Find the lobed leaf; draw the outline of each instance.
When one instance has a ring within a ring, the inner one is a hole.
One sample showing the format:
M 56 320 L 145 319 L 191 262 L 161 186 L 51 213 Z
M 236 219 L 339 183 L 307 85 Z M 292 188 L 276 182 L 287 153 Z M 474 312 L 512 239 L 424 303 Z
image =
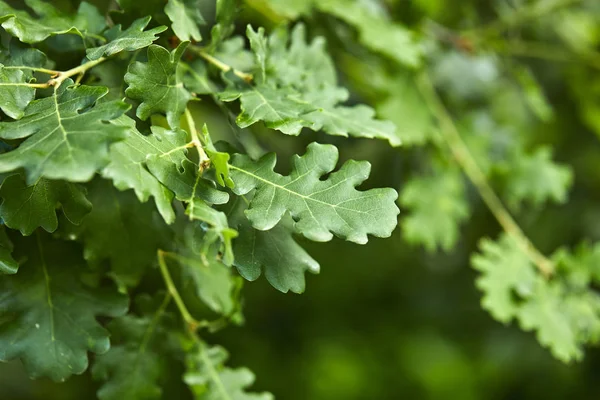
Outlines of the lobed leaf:
M 186 360 L 187 371 L 183 379 L 191 389 L 196 399 L 201 400 L 214 400 L 225 399 L 248 400 L 272 400 L 273 396 L 269 393 L 254 394 L 246 392 L 246 388 L 250 386 L 254 381 L 254 374 L 249 370 L 245 368 L 232 369 L 225 366 L 224 363 L 228 357 L 227 352 L 221 347 L 217 346 L 209 347 L 203 343 L 199 343 L 194 352 L 190 352 Z
M 482 275 L 477 281 L 477 285 L 484 293 L 482 304 L 495 318 L 505 323 L 516 318 L 524 330 L 533 330 L 541 344 L 548 347 L 555 357 L 565 362 L 581 359 L 583 355 L 582 346 L 587 343 L 600 341 L 600 295 L 586 285 L 578 284 L 574 285 L 573 274 L 581 275 L 581 271 L 572 271 L 574 257 L 579 257 L 582 262 L 591 260 L 589 252 L 584 251 L 575 256 L 567 256 L 564 250 L 557 253 L 554 258 L 562 265 L 558 275 L 550 280 L 540 276 L 527 256 L 512 238 L 504 235 L 496 243 L 485 238 L 481 244 L 481 253 L 472 257 L 472 264 Z M 589 264 L 578 263 L 581 269 L 590 268 Z
M 263 272 L 270 285 L 284 293 L 291 291 L 295 293 L 303 293 L 305 289 L 305 272 L 319 273 L 320 269 L 319 263 L 310 256 L 294 239 L 295 232 L 292 218 L 286 214 L 278 224 L 270 230 L 262 231 L 254 229 L 242 213 L 245 209 L 245 198 L 239 197 L 236 202 L 230 214 L 231 223 L 239 231 L 239 237 L 234 241 L 233 248 L 235 256 L 234 264 L 241 276 L 250 281 L 258 279 Z
M 549 200 L 559 203 L 567 201 L 568 190 L 573 180 L 573 172 L 569 167 L 554 163 L 551 159 L 552 153 L 548 147 L 542 147 L 530 154 L 520 153 L 512 159 L 512 163 L 501 166 L 501 171 L 507 179 L 505 191 L 508 204 L 514 209 L 519 209 L 522 203 L 527 202 L 539 207 Z
M 131 64 L 124 79 L 129 86 L 126 91 L 127 96 L 142 102 L 137 109 L 136 114 L 140 119 L 145 120 L 151 115 L 157 113 L 165 114 L 170 127 L 174 129 L 179 127 L 179 121 L 184 112 L 191 95 L 183 86 L 177 73 L 177 66 L 189 42 L 183 42 L 171 53 L 166 49 L 157 45 L 149 45 L 148 50 L 148 63 L 136 62 Z
M 235 184 L 233 191 L 239 195 L 244 195 L 256 188 L 256 193 L 249 206 L 246 215 L 255 229 L 268 230 L 274 227 L 288 210 L 296 222 L 295 227 L 299 233 L 312 240 L 319 241 L 330 241 L 334 234 L 344 239 L 361 244 L 366 243 L 368 233 L 377 237 L 389 237 L 396 225 L 399 211 L 395 204 L 397 193 L 392 189 L 373 189 L 366 191 L 357 191 L 354 187 L 360 184 L 369 176 L 370 166 L 368 162 L 347 161 L 338 171 L 333 172 L 338 159 L 338 151 L 334 146 L 311 143 L 302 157 L 294 156 L 292 160 L 292 170 L 289 176 L 283 176 L 273 171 L 276 161 L 275 154 L 267 154 L 256 162 L 246 156 L 237 154 L 232 157 L 231 176 Z M 327 179 L 320 178 L 329 173 Z
M 150 196 L 154 197 L 159 212 L 167 223 L 172 223 L 175 219 L 175 214 L 171 203 L 174 197 L 174 193 L 166 187 L 152 174 L 148 170 L 145 163 L 148 155 L 157 155 L 170 158 L 172 162 L 179 164 L 183 162 L 185 154 L 171 151 L 185 142 L 185 131 L 170 131 L 157 127 L 152 127 L 153 135 L 144 136 L 136 129 L 134 120 L 124 115 L 113 122 L 127 127 L 125 140 L 113 144 L 110 149 L 110 162 L 101 173 L 104 177 L 112 179 L 115 186 L 120 190 L 133 189 L 141 202 L 146 202 Z
M 33 184 L 28 185 L 19 174 L 6 177 L 0 187 L 0 197 L 3 201 L 0 205 L 0 216 L 7 227 L 19 230 L 22 235 L 31 235 L 36 228 L 40 227 L 49 232 L 54 232 L 58 227 L 58 221 L 55 209 L 60 205 L 63 213 L 72 224 L 79 224 L 82 220 L 92 209 L 92 205 L 88 200 L 83 189 L 78 185 L 63 181 L 53 181 L 42 178 Z
M 81 283 L 78 277 L 85 264 L 76 247 L 64 242 L 44 238 L 40 235 L 36 238 L 24 238 L 19 244 L 17 254 L 26 255 L 27 259 L 16 275 L 4 276 L 0 280 L 0 314 L 4 317 L 0 321 L 0 360 L 5 361 L 20 359 L 31 378 L 48 377 L 55 381 L 63 381 L 73 374 L 82 374 L 88 367 L 88 350 L 97 354 L 105 353 L 109 348 L 109 334 L 96 319 L 98 316 L 117 317 L 126 313 L 128 301 L 126 296 L 111 288 L 90 288 Z
M 99 266 L 104 261 L 109 261 L 113 276 L 122 284 L 129 286 L 136 286 L 148 268 L 155 264 L 155 255 L 157 250 L 169 241 L 167 227 L 156 213 L 154 207 L 149 204 L 140 204 L 132 192 L 118 192 L 108 181 L 98 180 L 89 185 L 89 198 L 93 207 L 92 212 L 85 218 L 85 223 L 78 227 L 72 227 L 68 237 L 82 241 L 84 249 L 84 257 L 91 266 Z
M 221 240 L 224 247 L 224 262 L 229 265 L 233 262 L 233 253 L 231 245 L 232 239 L 237 236 L 237 232 L 229 227 L 225 214 L 211 207 L 212 204 L 225 204 L 229 199 L 228 193 L 217 190 L 212 182 L 203 178 L 198 165 L 185 157 L 185 148 L 189 147 L 184 139 L 185 135 L 181 134 L 178 142 L 174 143 L 176 147 L 163 155 L 151 154 L 147 157 L 146 164 L 149 170 L 162 184 L 175 193 L 175 197 L 179 200 L 187 203 L 186 212 L 190 220 L 202 221 L 209 225 L 213 234 L 209 237 L 214 241 Z M 154 127 L 154 133 L 162 136 L 166 134 L 162 129 Z
M 432 174 L 413 177 L 404 186 L 399 199 L 401 205 L 409 208 L 410 212 L 401 222 L 404 237 L 409 243 L 422 244 L 428 252 L 434 251 L 439 247 L 446 251 L 450 251 L 455 245 L 459 237 L 460 224 L 464 222 L 469 216 L 469 205 L 466 198 L 463 178 L 460 171 L 450 167 L 435 167 Z
M 277 31 L 267 39 L 262 28 L 255 32 L 249 25 L 247 33 L 256 61 L 255 85 L 239 83 L 219 95 L 223 101 L 240 100 L 241 112 L 236 121 L 240 127 L 244 128 L 262 120 L 267 127 L 278 130 L 289 135 L 298 135 L 304 126 L 314 130 L 322 130 L 331 135 L 386 139 L 394 146 L 400 145 L 400 141 L 391 122 L 375 120 L 375 111 L 366 105 L 359 105 L 351 107 L 341 106 L 337 103 L 347 100 L 348 94 L 346 90 L 336 86 L 336 74 L 330 57 L 325 50 L 325 41 L 319 37 L 311 43 L 307 43 L 304 25 L 298 24 L 292 32 L 290 37 L 282 30 Z
M 46 63 L 46 57 L 40 50 L 29 48 L 23 48 L 15 44 L 11 44 L 9 52 L 0 48 L 0 89 L 0 109 L 11 118 L 16 119 L 22 118 L 25 108 L 35 99 L 35 89 L 26 85 L 34 80 L 32 72 L 32 68 L 41 67 Z
M 124 138 L 126 128 L 106 123 L 117 118 L 129 109 L 129 105 L 119 101 L 104 102 L 96 104 L 109 91 L 104 87 L 80 86 L 72 87 L 72 80 L 67 80 L 60 87 L 55 88 L 52 96 L 33 101 L 29 104 L 22 119 L 11 122 L 0 122 L 0 138 L 9 139 L 27 138 L 16 149 L 0 155 L 0 172 L 9 172 L 24 167 L 28 183 L 33 183 L 41 177 L 52 179 L 63 179 L 75 182 L 87 181 L 91 179 L 95 172 L 105 166 L 108 161 L 108 145 Z
M 205 25 L 205 21 L 199 9 L 199 1 L 195 0 L 168 0 L 167 4 L 164 9 L 166 15 L 168 16 L 172 23 L 171 27 L 176 36 L 183 41 L 189 41 L 193 40 L 197 42 L 203 40 L 199 29 L 199 25 Z
M 129 28 L 124 31 L 121 30 L 121 25 L 116 25 L 104 33 L 108 43 L 98 47 L 88 48 L 86 51 L 86 55 L 89 60 L 96 60 L 103 56 L 107 57 L 123 51 L 135 51 L 149 46 L 157 39 L 156 35 L 166 30 L 167 26 L 161 26 L 145 31 L 144 30 L 152 18 L 149 16 L 134 21 Z
M 51 36 L 63 34 L 75 34 L 83 38 L 87 32 L 94 34 L 101 32 L 105 26 L 105 20 L 95 6 L 85 2 L 81 3 L 75 16 L 64 15 L 49 3 L 41 0 L 25 0 L 25 4 L 33 10 L 38 17 L 36 18 L 25 11 L 12 8 L 5 1 L 0 1 L 0 25 L 10 34 L 18 38 L 23 43 L 38 43 Z
M 169 304 L 170 296 L 168 296 L 159 304 L 150 304 L 151 308 L 143 311 L 141 316 L 128 315 L 114 320 L 107 326 L 115 343 L 107 353 L 97 356 L 92 369 L 93 378 L 104 382 L 96 394 L 100 400 L 151 400 L 161 398 L 163 377 L 167 372 L 168 365 L 165 359 L 172 351 L 170 319 L 165 307 Z M 143 300 L 151 300 L 144 297 Z

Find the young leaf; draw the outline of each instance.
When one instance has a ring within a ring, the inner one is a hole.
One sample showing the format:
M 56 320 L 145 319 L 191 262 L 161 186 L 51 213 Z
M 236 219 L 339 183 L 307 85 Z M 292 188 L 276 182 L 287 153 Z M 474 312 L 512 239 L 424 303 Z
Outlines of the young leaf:
M 169 335 L 171 328 L 168 324 L 169 320 L 166 310 L 171 296 L 167 296 L 160 304 L 150 304 L 149 310 L 144 310 L 141 316 L 128 315 L 114 320 L 108 325 L 113 345 L 107 353 L 97 356 L 92 368 L 93 379 L 105 381 L 96 394 L 100 400 L 149 400 L 160 399 L 162 392 L 162 377 L 166 374 L 168 365 L 165 358 L 172 350 L 173 345 Z M 145 297 L 140 300 L 151 300 Z
M 219 346 L 208 347 L 205 343 L 199 342 L 194 352 L 190 352 L 187 358 L 187 371 L 183 379 L 190 387 L 197 400 L 214 400 L 225 399 L 248 400 L 273 400 L 273 396 L 269 393 L 253 394 L 246 392 L 246 388 L 250 386 L 254 381 L 254 374 L 249 370 L 245 368 L 232 369 L 225 366 L 224 364 L 228 357 L 226 350 Z
M 133 51 L 144 48 L 150 45 L 157 39 L 156 35 L 166 30 L 167 26 L 161 26 L 145 31 L 144 30 L 152 18 L 149 16 L 134 21 L 129 28 L 124 31 L 121 30 L 121 25 L 116 25 L 104 33 L 108 43 L 98 47 L 90 48 L 86 50 L 86 55 L 89 60 L 96 60 L 103 56 L 109 56 L 124 51 Z
M 518 210 L 523 202 L 528 202 L 535 206 L 541 206 L 545 201 L 550 200 L 561 204 L 567 199 L 568 191 L 573 179 L 573 173 L 569 167 L 554 163 L 551 159 L 552 153 L 548 147 L 540 147 L 531 155 L 519 152 L 510 163 L 504 164 L 500 169 L 507 179 L 507 184 L 505 190 L 508 203 L 512 208 Z
M 95 172 L 106 164 L 109 144 L 123 138 L 126 131 L 125 127 L 103 123 L 117 118 L 129 109 L 129 105 L 118 101 L 113 101 L 95 104 L 100 99 L 107 94 L 108 90 L 102 87 L 82 86 L 71 87 L 73 81 L 67 80 L 60 87 L 56 88 L 52 96 L 34 101 L 28 106 L 22 119 L 11 122 L 0 122 L 0 138 L 9 139 L 28 138 L 18 148 L 0 155 L 0 172 L 9 172 L 21 167 L 25 169 L 28 183 L 32 183 L 42 176 L 51 179 L 63 179 L 76 182 L 87 181 L 91 179 Z
M 84 286 L 77 277 L 83 270 L 85 264 L 76 247 L 68 243 L 44 238 L 40 235 L 36 238 L 24 238 L 17 247 L 18 253 L 28 258 L 17 275 L 3 276 L 0 280 L 0 313 L 4 316 L 0 322 L 0 360 L 7 361 L 19 358 L 31 378 L 48 377 L 55 381 L 63 381 L 73 374 L 82 374 L 88 367 L 88 351 L 100 354 L 109 350 L 109 334 L 96 320 L 97 316 L 117 317 L 126 313 L 128 304 L 127 297 L 110 288 L 95 289 Z
M 92 208 L 91 203 L 86 199 L 85 193 L 79 185 L 63 181 L 56 181 L 40 178 L 36 183 L 29 185 L 24 181 L 21 175 L 17 174 L 6 177 L 0 187 L 0 197 L 3 201 L 0 205 L 0 216 L 6 226 L 12 229 L 18 229 L 22 235 L 30 235 L 36 228 L 40 227 L 49 232 L 54 232 L 58 226 L 58 220 L 56 214 L 56 208 L 60 205 L 64 214 L 71 223 L 79 224 L 85 215 L 89 213 Z
M 202 133 L 204 140 L 204 145 L 205 151 L 209 158 L 215 170 L 216 180 L 219 185 L 233 188 L 234 184 L 230 177 L 229 164 L 230 155 L 225 152 L 219 152 L 215 147 L 210 136 L 206 124 L 203 125 Z
M 203 40 L 198 25 L 204 25 L 205 21 L 200 12 L 199 5 L 197 0 L 168 0 L 164 10 L 166 15 L 168 16 L 172 23 L 172 29 L 176 36 L 182 41 L 189 41 L 193 40 L 197 42 Z
M 476 281 L 477 287 L 484 293 L 481 304 L 494 318 L 504 323 L 509 323 L 518 313 L 519 299 L 530 297 L 535 289 L 537 276 L 533 266 L 527 256 L 521 250 L 511 237 L 504 235 L 496 242 L 489 239 L 483 239 L 480 244 L 480 253 L 475 254 L 471 260 L 472 266 L 482 274 Z
M 44 40 L 51 36 L 69 33 L 78 35 L 84 37 L 85 32 L 89 31 L 94 34 L 98 33 L 105 27 L 104 17 L 100 15 L 97 9 L 93 6 L 83 1 L 80 5 L 77 15 L 73 16 L 67 16 L 62 14 L 53 6 L 49 3 L 41 0 L 25 0 L 25 4 L 35 11 L 39 18 L 34 18 L 25 11 L 14 9 L 3 1 L 0 1 L 0 24 L 7 32 L 16 37 L 22 42 L 27 43 L 36 43 Z
M 358 105 L 353 107 L 339 106 L 338 103 L 347 100 L 348 94 L 346 90 L 336 86 L 336 76 L 332 61 L 325 51 L 325 42 L 321 37 L 308 44 L 303 24 L 298 24 L 291 33 L 291 40 L 284 31 L 278 30 L 267 40 L 262 29 L 255 31 L 249 26 L 247 33 L 258 67 L 255 86 L 241 84 L 236 88 L 232 88 L 219 95 L 223 101 L 232 101 L 240 98 L 241 112 L 237 120 L 239 127 L 246 127 L 262 120 L 267 127 L 279 130 L 288 135 L 298 135 L 304 126 L 314 130 L 322 130 L 331 135 L 387 139 L 394 147 L 400 144 L 400 138 L 395 135 L 395 126 L 389 122 L 374 119 L 374 110 L 365 105 Z
M 143 102 L 137 108 L 136 114 L 140 119 L 145 120 L 151 115 L 157 113 L 165 113 L 170 127 L 174 129 L 179 127 L 179 121 L 184 112 L 191 95 L 183 86 L 177 72 L 177 67 L 181 57 L 189 42 L 183 42 L 170 54 L 167 49 L 157 45 L 149 45 L 148 50 L 148 63 L 136 62 L 130 65 L 128 72 L 125 76 L 125 81 L 129 86 L 126 91 L 127 96 Z
M 439 245 L 444 251 L 450 251 L 455 245 L 459 237 L 459 225 L 465 221 L 469 214 L 469 206 L 466 199 L 463 178 L 459 170 L 445 166 L 436 168 L 431 175 L 413 177 L 405 185 L 400 196 L 400 204 L 410 209 L 410 213 L 401 221 L 404 237 L 409 243 L 421 244 L 430 252 L 435 251 Z
M 0 226 L 0 275 L 5 274 L 14 274 L 18 271 L 19 266 L 15 259 L 13 258 L 12 253 L 14 247 L 11 241 L 7 235 L 4 226 Z
M 476 284 L 485 293 L 481 304 L 497 319 L 505 323 L 516 317 L 524 330 L 534 330 L 540 343 L 548 347 L 555 357 L 565 362 L 582 358 L 582 344 L 600 341 L 600 297 L 596 292 L 585 286 L 575 285 L 571 276 L 574 271 L 569 270 L 572 265 L 573 257 L 566 257 L 563 250 L 554 257 L 559 262 L 569 261 L 561 266 L 561 275 L 548 280 L 537 274 L 531 261 L 512 238 L 504 235 L 496 242 L 486 239 L 481 242 L 481 253 L 472 257 L 472 265 L 482 273 Z M 587 261 L 587 252 L 579 253 L 582 262 Z
M 232 157 L 231 176 L 235 184 L 233 191 L 239 195 L 244 195 L 256 188 L 256 193 L 249 206 L 246 215 L 254 228 L 261 230 L 271 229 L 280 221 L 287 210 L 296 221 L 295 227 L 299 233 L 312 240 L 319 241 L 329 241 L 335 235 L 344 239 L 361 244 L 367 243 L 369 234 L 379 237 L 389 237 L 396 225 L 399 211 L 395 203 L 398 194 L 392 189 L 373 189 L 366 191 L 357 191 L 354 187 L 360 184 L 369 176 L 371 165 L 367 162 L 347 161 L 338 171 L 333 172 L 338 160 L 338 151 L 334 146 L 311 143 L 302 157 L 294 156 L 292 160 L 292 170 L 290 176 L 283 176 L 273 171 L 276 161 L 275 153 L 267 154 L 256 162 L 246 156 L 237 154 Z M 325 181 L 320 179 L 323 175 L 331 173 Z
M 570 293 L 563 284 L 557 282 L 551 283 L 539 280 L 535 292 L 519 311 L 518 318 L 523 330 L 535 330 L 539 342 L 543 345 L 549 347 L 554 356 L 564 362 L 581 359 L 583 355 L 581 347 L 586 342 L 600 340 L 600 296 L 596 293 L 589 291 L 577 293 Z
M 157 155 L 170 158 L 171 162 L 181 164 L 185 158 L 184 152 L 171 151 L 185 143 L 185 131 L 171 131 L 158 127 L 152 127 L 153 135 L 143 136 L 136 128 L 133 120 L 125 115 L 113 122 L 127 127 L 127 135 L 124 141 L 113 144 L 110 149 L 110 162 L 102 172 L 103 177 L 112 179 L 115 186 L 120 190 L 133 189 L 141 202 L 146 202 L 150 196 L 154 197 L 157 208 L 167 223 L 172 223 L 176 217 L 171 203 L 175 194 L 166 187 L 152 174 L 146 169 L 145 162 L 148 155 Z

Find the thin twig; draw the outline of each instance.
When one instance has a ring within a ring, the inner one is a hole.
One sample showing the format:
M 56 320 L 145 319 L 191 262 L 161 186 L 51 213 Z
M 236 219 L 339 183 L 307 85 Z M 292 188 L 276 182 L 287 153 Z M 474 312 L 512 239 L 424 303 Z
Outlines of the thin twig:
M 240 71 L 225 63 L 219 60 L 213 56 L 207 53 L 200 47 L 191 45 L 187 48 L 221 70 L 225 72 L 232 71 L 238 77 L 249 83 L 253 80 L 253 76 L 251 74 Z
M 484 174 L 479 167 L 462 138 L 451 117 L 437 93 L 430 79 L 426 74 L 422 74 L 418 80 L 419 87 L 434 114 L 439 121 L 441 134 L 457 162 L 478 191 L 485 203 L 506 233 L 514 239 L 520 248 L 540 271 L 544 277 L 549 278 L 554 272 L 554 264 L 540 252 L 531 242 L 518 225 L 489 184 Z
M 210 321 L 205 320 L 199 321 L 194 318 L 188 310 L 175 285 L 170 274 L 166 261 L 167 257 L 179 263 L 184 262 L 191 263 L 195 263 L 196 261 L 175 253 L 166 252 L 162 250 L 158 250 L 158 261 L 162 276 L 168 291 L 174 300 L 181 315 L 188 327 L 192 336 L 196 336 L 194 334 L 199 328 L 205 328 L 212 332 L 214 332 L 226 326 L 229 321 L 230 316 L 222 316 L 216 320 Z
M 200 322 L 195 319 L 188 310 L 175 285 L 169 272 L 165 257 L 168 253 L 165 252 L 159 249 L 157 254 L 158 258 L 158 262 L 166 287 L 173 298 L 184 320 L 188 326 L 191 332 L 195 332 L 200 325 Z
M 80 81 L 86 71 L 105 61 L 108 58 L 102 57 L 96 60 L 89 61 L 77 67 L 75 67 L 66 71 L 57 71 L 40 68 L 26 67 L 17 67 L 20 69 L 28 69 L 46 73 L 51 75 L 51 78 L 45 83 L 12 83 L 2 84 L 2 86 L 25 86 L 33 88 L 46 88 L 53 87 L 57 88 L 67 79 L 78 74 L 81 77 L 77 80 Z M 16 70 L 16 67 L 12 68 Z

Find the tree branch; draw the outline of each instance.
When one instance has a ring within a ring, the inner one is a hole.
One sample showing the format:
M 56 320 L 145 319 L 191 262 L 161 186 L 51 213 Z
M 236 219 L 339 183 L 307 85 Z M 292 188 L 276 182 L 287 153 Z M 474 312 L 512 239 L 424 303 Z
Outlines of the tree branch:
M 476 188 L 485 203 L 506 233 L 514 239 L 520 248 L 531 260 L 545 278 L 551 277 L 554 272 L 554 264 L 537 249 L 523 232 L 489 184 L 484 174 L 481 170 L 464 142 L 449 113 L 437 93 L 429 77 L 424 73 L 419 78 L 417 82 L 425 99 L 439 122 L 441 134 L 454 157 L 466 175 Z

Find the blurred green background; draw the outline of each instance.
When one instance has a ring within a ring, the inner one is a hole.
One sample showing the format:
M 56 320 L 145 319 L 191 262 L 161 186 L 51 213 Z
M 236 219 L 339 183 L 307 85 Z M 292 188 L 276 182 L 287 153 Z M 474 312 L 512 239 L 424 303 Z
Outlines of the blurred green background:
M 321 274 L 307 277 L 307 291 L 301 295 L 279 293 L 263 279 L 244 285 L 245 324 L 206 337 L 208 342 L 222 344 L 231 353 L 231 366 L 247 366 L 257 374 L 256 389 L 271 391 L 278 399 L 301 400 L 441 399 L 600 399 L 600 350 L 589 348 L 583 361 L 565 366 L 539 345 L 533 334 L 494 321 L 479 305 L 481 295 L 474 286 L 476 274 L 468 264 L 481 236 L 496 236 L 500 230 L 472 187 L 467 194 L 472 214 L 461 230 L 457 246 L 450 251 L 429 252 L 406 243 L 400 226 L 391 239 L 371 239 L 364 247 L 336 240 L 323 245 L 299 240 L 321 265 Z M 600 36 L 600 1 L 584 1 L 394 0 L 374 3 L 395 20 L 412 28 L 427 49 L 426 67 L 460 126 L 493 127 L 485 132 L 498 142 L 513 136 L 503 136 L 507 128 L 531 143 L 553 145 L 555 158 L 573 167 L 575 178 L 568 203 L 525 210 L 516 216 L 528 235 L 545 252 L 586 239 L 600 240 L 600 142 L 595 132 L 600 132 L 600 83 L 597 53 Z M 299 152 L 313 139 L 338 145 L 343 158 L 367 159 L 374 165 L 369 186 L 391 186 L 401 190 L 405 181 L 418 170 L 427 169 L 430 149 L 409 146 L 395 150 L 383 143 L 360 140 L 341 140 L 312 133 L 295 139 L 258 128 L 254 131 L 264 148 L 278 152 L 280 160 Z M 311 34 L 325 35 L 340 69 L 342 83 L 354 90 L 354 99 L 377 105 L 380 85 L 412 72 L 392 69 L 356 50 L 352 37 L 333 19 L 318 14 L 303 17 Z M 92 399 L 97 386 L 86 374 L 61 385 L 28 379 L 18 362 L 0 365 L 0 400 L 67 400 Z M 477 50 L 461 49 L 438 38 L 438 23 L 456 32 L 486 24 L 539 3 L 550 10 L 507 30 L 477 39 Z M 526 90 L 516 84 L 511 70 L 522 67 L 533 73 L 552 111 L 550 118 L 532 118 L 527 101 L 513 96 Z M 243 11 L 240 32 L 246 22 L 273 27 L 279 22 L 264 18 L 265 1 L 249 1 Z M 423 106 L 418 104 L 413 111 L 389 110 L 387 118 L 405 118 L 410 122 Z M 210 120 L 217 111 L 208 101 L 198 106 L 196 118 Z M 187 398 L 187 392 L 165 390 L 165 399 Z M 477 145 L 477 128 L 465 129 L 466 140 Z M 544 48 L 520 48 L 524 41 L 542 43 Z M 225 136 L 228 122 L 219 116 L 212 124 L 221 124 Z M 303 1 L 279 0 L 283 7 Z M 387 69 L 387 79 L 377 74 L 380 68 Z M 496 142 L 482 160 L 499 148 Z

